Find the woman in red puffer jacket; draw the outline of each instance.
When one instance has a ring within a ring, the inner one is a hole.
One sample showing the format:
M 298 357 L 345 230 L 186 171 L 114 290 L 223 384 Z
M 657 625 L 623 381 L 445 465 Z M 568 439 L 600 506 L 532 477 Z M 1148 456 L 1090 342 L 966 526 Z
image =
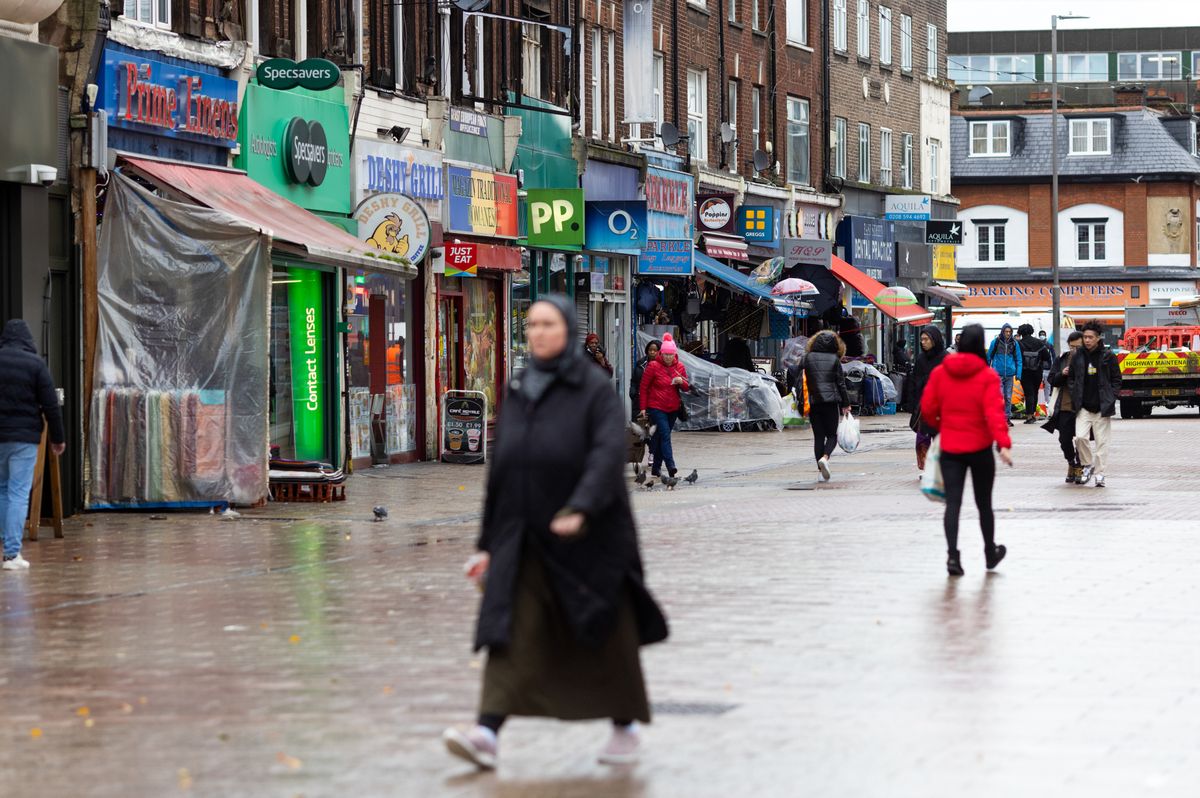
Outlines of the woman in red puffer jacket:
M 999 376 L 986 362 L 985 334 L 982 325 L 972 324 L 963 329 L 957 353 L 947 356 L 931 375 L 923 393 L 921 404 L 922 422 L 938 431 L 941 451 L 940 461 L 946 500 L 944 527 L 948 550 L 947 571 L 952 576 L 964 575 L 957 545 L 959 519 L 967 472 L 970 471 L 985 545 L 985 560 L 989 570 L 995 568 L 1006 554 L 1006 546 L 995 544 L 992 493 L 996 470 L 992 444 L 998 445 L 1000 459 L 1011 467 L 1011 444 Z

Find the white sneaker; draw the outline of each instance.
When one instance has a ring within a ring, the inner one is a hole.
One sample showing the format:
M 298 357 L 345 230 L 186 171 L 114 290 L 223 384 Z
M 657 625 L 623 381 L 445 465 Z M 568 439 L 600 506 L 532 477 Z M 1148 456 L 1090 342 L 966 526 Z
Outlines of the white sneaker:
M 495 733 L 484 727 L 478 725 L 465 733 L 455 728 L 446 729 L 443 735 L 443 741 L 450 753 L 468 761 L 483 770 L 494 770 L 497 764 L 498 746 Z
M 817 461 L 817 465 L 822 477 L 823 481 L 829 481 L 831 478 L 831 472 L 829 467 L 827 458 L 822 458 Z
M 13 559 L 5 559 L 0 567 L 0 570 L 13 571 L 28 570 L 31 564 L 18 554 Z
M 1105 476 L 1102 474 L 1096 474 L 1094 480 L 1094 487 L 1099 488 L 1105 488 Z
M 640 736 L 635 723 L 627 727 L 613 726 L 612 734 L 607 744 L 598 756 L 598 761 L 602 764 L 616 765 L 631 764 L 637 761 L 640 744 Z

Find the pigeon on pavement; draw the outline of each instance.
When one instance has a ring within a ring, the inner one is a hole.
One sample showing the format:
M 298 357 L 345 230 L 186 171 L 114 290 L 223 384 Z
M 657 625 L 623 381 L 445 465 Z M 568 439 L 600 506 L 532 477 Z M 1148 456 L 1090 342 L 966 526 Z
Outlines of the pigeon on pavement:
M 698 480 L 698 471 L 694 469 L 689 475 L 684 478 L 684 481 L 692 485 L 696 484 Z
M 388 512 L 386 508 L 382 506 L 377 506 L 373 508 L 374 519 L 376 522 L 380 522 L 388 517 Z

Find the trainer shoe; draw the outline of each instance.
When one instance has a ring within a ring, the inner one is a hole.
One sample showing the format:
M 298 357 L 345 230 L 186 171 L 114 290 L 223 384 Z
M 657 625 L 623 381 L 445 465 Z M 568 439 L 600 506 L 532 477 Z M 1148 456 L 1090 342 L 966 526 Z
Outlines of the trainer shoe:
M 1083 467 L 1077 484 L 1083 485 L 1087 484 L 1092 478 L 1094 471 L 1094 466 L 1088 465 Z
M 829 481 L 831 478 L 831 472 L 828 463 L 828 459 L 823 457 L 817 461 L 817 466 L 824 481 Z
M 5 558 L 0 566 L 0 570 L 11 571 L 29 570 L 31 564 L 18 554 L 10 558 Z
M 1099 488 L 1105 488 L 1105 476 L 1102 474 L 1097 474 L 1095 477 L 1094 487 Z
M 631 764 L 637 761 L 640 744 L 640 736 L 635 723 L 628 726 L 613 726 L 610 739 L 598 757 L 598 761 L 602 764 L 618 765 Z
M 498 743 L 495 733 L 485 727 L 477 725 L 465 733 L 456 728 L 448 728 L 443 734 L 443 740 L 450 753 L 467 761 L 484 770 L 492 770 L 496 768 L 498 751 Z

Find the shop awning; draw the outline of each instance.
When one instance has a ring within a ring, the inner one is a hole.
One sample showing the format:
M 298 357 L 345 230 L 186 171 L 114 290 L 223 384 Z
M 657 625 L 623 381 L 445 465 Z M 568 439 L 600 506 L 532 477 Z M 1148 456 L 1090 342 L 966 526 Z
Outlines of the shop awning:
M 901 306 L 897 307 L 876 301 L 885 288 L 883 284 L 834 255 L 831 262 L 831 269 L 838 278 L 861 294 L 881 311 L 898 322 L 905 323 L 916 323 L 932 319 L 934 315 L 919 305 Z
M 773 296 L 770 285 L 764 285 L 734 268 L 720 262 L 700 251 L 695 251 L 694 262 L 696 268 L 733 289 L 770 303 L 779 312 L 803 317 L 807 315 L 808 303 L 802 302 L 795 303 L 785 298 Z
M 149 180 L 170 196 L 183 196 L 198 204 L 224 212 L 271 236 L 275 248 L 313 262 L 393 273 L 412 279 L 417 273 L 415 267 L 371 248 L 344 230 L 282 197 L 251 179 L 243 172 L 224 168 L 181 163 L 121 154 L 120 162 L 129 166 L 139 175 Z
M 715 258 L 723 258 L 739 260 L 749 260 L 748 247 L 744 238 L 711 234 L 702 234 L 705 254 Z

